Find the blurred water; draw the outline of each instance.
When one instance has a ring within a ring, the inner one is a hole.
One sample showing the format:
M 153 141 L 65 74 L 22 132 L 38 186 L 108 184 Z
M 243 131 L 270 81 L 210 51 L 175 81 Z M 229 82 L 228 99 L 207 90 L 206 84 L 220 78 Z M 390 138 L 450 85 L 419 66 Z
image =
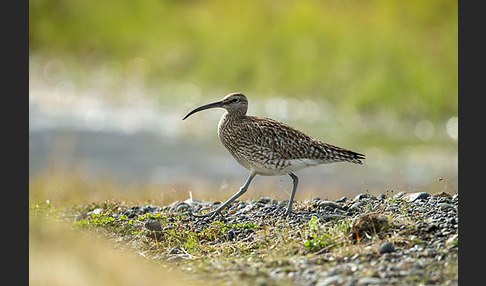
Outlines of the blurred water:
M 53 61 L 41 66 L 31 66 L 29 98 L 29 174 L 31 178 L 57 170 L 79 171 L 89 180 L 109 178 L 121 186 L 137 184 L 155 184 L 186 192 L 191 189 L 194 195 L 210 190 L 234 192 L 247 179 L 248 171 L 236 163 L 219 141 L 217 135 L 217 123 L 224 110 L 215 110 L 199 113 L 184 121 L 180 120 L 186 113 L 199 105 L 217 100 L 225 94 L 205 95 L 193 84 L 179 84 L 168 82 L 163 90 L 152 90 L 136 80 L 123 81 L 113 73 L 113 69 L 95 72 L 97 80 L 90 88 L 78 88 L 70 78 L 62 75 L 65 71 L 62 62 Z M 352 195 L 368 191 L 376 195 L 388 189 L 396 191 L 411 191 L 416 190 L 453 192 L 450 186 L 437 180 L 444 177 L 457 191 L 457 117 L 451 117 L 439 127 L 426 119 L 421 120 L 413 126 L 403 126 L 386 118 L 379 122 L 368 123 L 355 119 L 345 122 L 332 112 L 332 106 L 327 102 L 299 101 L 276 96 L 266 100 L 250 97 L 249 113 L 273 118 L 284 121 L 308 133 L 324 127 L 329 137 L 319 139 L 366 154 L 368 162 L 364 166 L 342 163 L 313 167 L 296 172 L 300 179 L 298 196 L 326 197 L 333 198 L 339 195 Z M 291 185 L 290 177 L 257 177 L 250 188 L 255 196 L 268 189 L 281 199 L 287 198 Z M 370 131 L 381 136 L 407 136 L 424 143 L 399 146 L 389 151 L 379 144 L 373 144 L 364 139 Z M 438 136 L 442 138 L 438 144 L 425 144 Z M 153 96 L 159 92 L 164 96 Z

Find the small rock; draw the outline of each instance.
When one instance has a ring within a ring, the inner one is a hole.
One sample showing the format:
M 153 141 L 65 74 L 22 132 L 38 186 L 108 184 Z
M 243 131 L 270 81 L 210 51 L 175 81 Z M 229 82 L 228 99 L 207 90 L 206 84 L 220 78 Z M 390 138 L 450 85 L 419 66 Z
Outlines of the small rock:
M 199 210 L 198 212 L 200 213 L 203 213 L 207 211 L 210 211 L 212 209 L 209 207 L 203 207 L 200 209 Z
M 385 242 L 379 247 L 379 251 L 381 254 L 395 252 L 396 250 L 396 249 L 392 243 L 388 242 Z
M 443 211 L 445 211 L 449 209 L 452 209 L 454 206 L 451 204 L 446 203 L 443 203 L 439 204 L 439 209 Z
M 442 192 L 438 192 L 433 194 L 432 196 L 435 197 L 445 197 L 451 199 L 453 198 L 451 194 L 450 196 L 450 194 L 443 191 Z
M 359 279 L 357 285 L 380 285 L 387 284 L 385 283 L 387 282 L 382 279 L 375 277 L 364 277 Z
M 176 255 L 171 255 L 167 260 L 168 262 L 177 263 L 181 262 L 183 259 L 187 259 L 190 257 L 186 254 L 174 254 Z
M 445 244 L 447 245 L 445 246 L 451 247 L 456 246 L 454 245 L 458 242 L 456 242 L 458 239 L 458 234 L 454 234 L 456 235 L 453 235 L 448 239 L 447 240 Z
M 179 212 L 185 212 L 189 209 L 190 205 L 184 202 L 180 203 L 179 203 L 176 209 Z
M 140 209 L 141 213 L 150 213 L 155 212 L 159 209 L 155 206 L 149 205 L 145 205 L 147 206 L 144 206 Z
M 171 255 L 183 253 L 182 252 L 180 248 L 176 246 L 177 247 L 174 247 L 170 249 L 168 254 Z
M 320 201 L 317 203 L 318 207 L 330 207 L 339 209 L 343 210 L 344 209 L 340 204 L 330 201 Z
M 249 205 L 247 205 L 238 211 L 241 213 L 246 213 L 250 212 L 253 208 L 253 205 L 247 204 Z
M 160 231 L 162 230 L 161 225 L 158 220 L 148 220 L 145 224 L 144 226 L 149 230 L 154 231 Z
M 243 202 L 241 202 L 237 205 L 237 209 L 240 210 L 246 207 L 246 204 Z
M 378 195 L 377 199 L 382 200 L 386 199 L 387 198 L 386 194 L 382 193 L 379 195 Z
M 430 233 L 435 231 L 438 230 L 438 226 L 435 224 L 430 224 L 428 225 L 424 228 L 424 230 L 425 232 Z
M 267 204 L 271 201 L 271 199 L 267 197 L 261 197 L 258 202 L 258 203 Z
M 371 198 L 371 195 L 367 193 L 361 193 L 357 195 L 354 199 L 354 201 L 361 200 L 367 198 Z
M 161 238 L 162 236 L 162 228 L 158 220 L 148 220 L 144 225 L 147 230 L 149 231 L 147 234 L 147 236 L 154 239 L 156 238 L 157 240 Z
M 213 203 L 209 202 L 204 202 L 200 200 L 191 198 L 184 200 L 184 203 L 188 204 L 192 206 L 199 206 L 204 207 L 209 206 Z
M 235 238 L 235 234 L 234 230 L 231 229 L 231 231 L 230 229 L 227 235 L 227 237 L 229 241 L 233 241 Z
M 254 214 L 252 215 L 255 217 L 259 217 L 263 216 L 264 213 L 261 211 L 259 211 Z
M 87 213 L 87 215 L 99 215 L 103 213 L 103 209 L 101 208 L 98 208 L 94 209 L 94 210 Z
M 401 192 L 400 192 L 392 197 L 394 198 L 392 199 L 399 199 L 403 197 L 407 192 L 403 191 Z
M 283 201 L 279 202 L 277 206 L 279 207 L 277 208 L 286 208 L 288 204 L 288 200 L 281 200 Z
M 348 197 L 344 196 L 340 199 L 335 201 L 337 203 L 342 203 L 346 201 L 348 199 L 346 198 Z
M 356 280 L 358 279 L 354 277 L 350 277 L 348 281 L 344 284 L 342 285 L 345 286 L 356 286 L 358 280 Z
M 416 193 L 412 193 L 405 196 L 404 198 L 411 202 L 415 202 L 414 201 L 428 198 L 430 195 L 429 193 L 423 192 L 418 192 Z
M 366 205 L 366 203 L 362 202 L 358 202 L 354 203 L 351 207 L 349 207 L 348 211 L 351 212 L 355 212 L 357 211 L 362 207 Z
M 174 256 L 170 256 L 167 260 L 167 262 L 176 263 L 178 263 L 182 261 L 182 257 L 178 255 L 172 255 Z
M 316 286 L 322 286 L 335 285 L 339 285 L 343 283 L 344 279 L 342 276 L 338 275 L 333 275 L 335 276 L 331 276 L 324 278 L 320 279 L 316 284 Z

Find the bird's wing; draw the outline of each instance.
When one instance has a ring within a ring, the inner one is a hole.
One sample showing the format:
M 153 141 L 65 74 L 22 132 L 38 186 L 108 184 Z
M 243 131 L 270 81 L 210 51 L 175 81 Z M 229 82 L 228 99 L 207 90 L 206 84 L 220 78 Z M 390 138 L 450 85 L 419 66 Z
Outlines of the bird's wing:
M 247 134 L 247 140 L 252 142 L 256 152 L 262 152 L 268 154 L 284 159 L 302 159 L 311 160 L 313 165 L 318 162 L 328 162 L 347 161 L 362 164 L 361 160 L 364 159 L 364 155 L 339 147 L 323 142 L 308 135 L 286 124 L 272 119 L 252 116 L 248 116 L 246 124 L 242 124 L 240 128 L 246 128 L 242 134 Z

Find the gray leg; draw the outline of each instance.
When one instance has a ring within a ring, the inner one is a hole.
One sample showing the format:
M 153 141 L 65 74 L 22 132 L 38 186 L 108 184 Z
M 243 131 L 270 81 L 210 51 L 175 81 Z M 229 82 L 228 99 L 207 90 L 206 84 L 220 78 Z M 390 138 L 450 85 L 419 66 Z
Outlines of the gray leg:
M 212 218 L 217 214 L 221 212 L 224 208 L 230 204 L 235 200 L 246 192 L 252 180 L 255 176 L 257 174 L 252 171 L 244 185 L 239 190 L 236 194 L 235 194 L 229 199 L 215 210 L 211 212 L 201 216 L 195 215 L 193 216 L 199 217 L 203 217 L 208 216 Z
M 286 216 L 289 216 L 292 210 L 292 206 L 296 191 L 298 183 L 298 178 L 295 174 L 291 173 L 289 174 L 293 180 L 293 187 L 291 193 L 290 199 L 288 205 L 286 213 Z

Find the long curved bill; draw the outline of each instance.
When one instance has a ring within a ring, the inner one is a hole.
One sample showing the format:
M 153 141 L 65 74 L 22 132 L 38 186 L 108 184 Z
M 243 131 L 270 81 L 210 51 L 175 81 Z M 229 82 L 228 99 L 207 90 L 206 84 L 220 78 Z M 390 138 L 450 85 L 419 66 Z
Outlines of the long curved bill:
M 208 109 L 213 108 L 223 107 L 223 102 L 221 101 L 217 101 L 219 102 L 216 102 L 204 105 L 197 108 L 193 110 L 183 117 L 185 118 L 181 119 L 184 120 L 191 115 L 197 112 Z

